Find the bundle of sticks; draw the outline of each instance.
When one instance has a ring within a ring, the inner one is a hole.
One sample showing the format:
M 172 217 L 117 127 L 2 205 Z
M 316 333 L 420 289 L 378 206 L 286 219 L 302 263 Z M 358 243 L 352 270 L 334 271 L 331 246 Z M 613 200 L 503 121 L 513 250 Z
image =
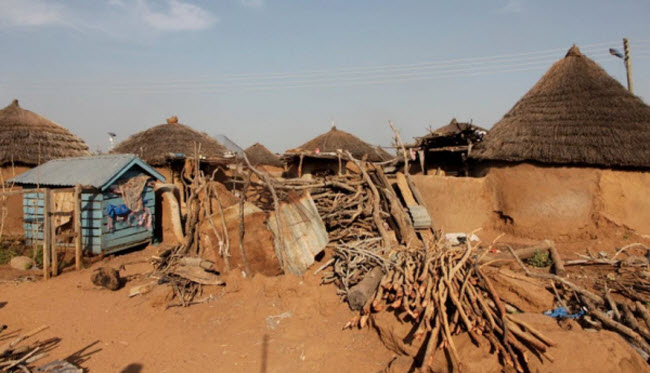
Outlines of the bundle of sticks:
M 554 344 L 539 331 L 507 314 L 498 294 L 478 266 L 478 248 L 470 245 L 453 247 L 414 230 L 407 212 L 381 168 L 358 160 L 348 153 L 341 155 L 342 159 L 354 162 L 359 172 L 326 177 L 314 180 L 277 180 L 260 173 L 260 181 L 248 184 L 260 196 L 267 192 L 267 197 L 255 198 L 256 201 L 269 201 L 282 198 L 290 190 L 309 190 L 328 231 L 333 258 L 315 272 L 323 271 L 322 282 L 337 284 L 339 294 L 359 313 L 345 327 L 365 327 L 372 312 L 387 310 L 395 311 L 418 327 L 415 336 L 427 342 L 425 364 L 431 363 L 437 350 L 446 349 L 457 367 L 461 364 L 451 336 L 467 332 L 476 344 L 489 343 L 504 364 L 513 367 L 518 371 L 524 371 L 530 353 L 552 359 L 546 349 Z M 259 205 L 268 209 L 274 207 Z
M 36 362 L 48 356 L 48 352 L 61 342 L 59 338 L 52 338 L 41 341 L 36 341 L 30 344 L 23 344 L 27 339 L 47 329 L 49 327 L 45 325 L 21 335 L 16 335 L 15 338 L 4 338 L 12 340 L 0 346 L 0 371 L 5 372 L 31 372 L 35 371 L 33 365 Z M 0 325 L 0 334 L 7 329 L 7 325 Z
M 225 282 L 220 279 L 214 267 L 214 262 L 194 256 L 188 256 L 182 244 L 170 249 L 163 250 L 152 258 L 152 262 L 154 269 L 149 276 L 157 280 L 158 284 L 169 284 L 173 291 L 173 299 L 177 299 L 177 303 L 170 303 L 168 307 L 180 306 L 185 307 L 194 304 L 203 303 L 211 299 L 210 297 L 195 301 L 195 297 L 203 293 L 203 286 L 208 285 L 225 285 Z
M 645 250 L 649 249 L 641 244 L 632 244 L 619 249 L 612 258 L 597 258 L 591 254 L 584 259 L 570 260 L 563 263 L 568 267 L 575 266 L 586 266 L 611 267 L 617 275 L 613 278 L 600 278 L 597 274 L 595 283 L 582 286 L 561 276 L 531 271 L 523 262 L 517 253 L 510 246 L 508 249 L 526 275 L 531 277 L 549 280 L 552 288 L 555 293 L 558 305 L 576 310 L 583 309 L 587 311 L 586 316 L 582 319 L 586 327 L 604 328 L 617 332 L 631 344 L 646 360 L 650 362 L 650 312 L 647 306 L 650 302 L 650 297 L 648 293 L 650 289 L 650 272 L 648 272 L 648 260 L 644 257 L 629 255 L 626 259 L 616 258 L 627 249 L 634 246 L 642 246 Z
M 371 312 L 390 310 L 416 325 L 414 338 L 426 341 L 426 350 L 422 364 L 431 365 L 438 349 L 445 349 L 456 368 L 463 369 L 453 339 L 454 335 L 466 332 L 477 346 L 487 342 L 498 355 L 502 364 L 513 367 L 518 371 L 525 371 L 529 357 L 529 352 L 538 356 L 543 356 L 552 361 L 552 357 L 546 350 L 555 343 L 533 327 L 507 314 L 504 305 L 488 278 L 484 276 L 478 264 L 479 251 L 468 242 L 463 246 L 451 246 L 439 241 L 430 248 L 418 250 L 401 250 L 391 254 L 388 270 L 382 277 L 375 293 L 365 304 L 358 315 L 346 327 L 365 327 Z

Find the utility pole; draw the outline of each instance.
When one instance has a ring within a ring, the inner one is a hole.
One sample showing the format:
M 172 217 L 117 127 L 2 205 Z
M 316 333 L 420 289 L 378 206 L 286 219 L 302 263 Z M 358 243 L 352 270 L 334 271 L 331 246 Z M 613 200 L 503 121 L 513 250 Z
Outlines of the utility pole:
M 630 53 L 629 43 L 627 38 L 623 38 L 624 54 L 624 60 L 626 71 L 627 77 L 627 81 L 628 89 L 630 93 L 634 93 L 633 92 L 632 69 Z

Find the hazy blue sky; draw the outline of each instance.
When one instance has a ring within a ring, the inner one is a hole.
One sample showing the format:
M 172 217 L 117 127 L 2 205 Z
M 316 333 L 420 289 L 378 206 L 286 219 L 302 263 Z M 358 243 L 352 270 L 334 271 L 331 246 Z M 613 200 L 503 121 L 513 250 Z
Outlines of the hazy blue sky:
M 622 36 L 631 40 L 636 93 L 650 102 L 650 1 L 552 0 L 367 1 L 181 0 L 0 0 L 0 108 L 18 97 L 22 106 L 56 121 L 86 140 L 93 149 L 107 149 L 107 131 L 116 132 L 120 141 L 135 132 L 163 122 L 166 117 L 177 114 L 181 122 L 213 135 L 224 133 L 245 148 L 258 140 L 277 152 L 294 147 L 329 129 L 332 123 L 373 143 L 389 146 L 392 134 L 386 122 L 391 118 L 407 140 L 448 122 L 453 116 L 490 128 L 574 42 L 625 85 L 623 61 L 607 54 L 608 47 L 621 48 Z

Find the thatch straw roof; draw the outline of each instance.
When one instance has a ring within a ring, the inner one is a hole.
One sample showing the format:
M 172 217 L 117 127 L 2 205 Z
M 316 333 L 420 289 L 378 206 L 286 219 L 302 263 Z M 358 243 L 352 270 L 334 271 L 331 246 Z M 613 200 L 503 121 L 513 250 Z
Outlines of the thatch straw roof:
M 593 61 L 584 56 L 574 44 L 562 60 L 555 63 L 538 82 L 490 131 L 471 155 L 475 158 L 485 160 L 512 161 L 532 161 L 555 164 L 568 164 L 613 167 L 650 167 L 650 107 L 631 93 Z
M 432 147 L 443 147 L 447 146 L 477 144 L 488 131 L 471 123 L 465 122 L 459 122 L 453 117 L 449 124 L 443 126 L 421 137 L 417 137 L 415 143 L 406 146 L 410 148 L 415 147 L 423 147 L 427 148 Z
M 76 157 L 90 155 L 89 147 L 84 141 L 58 124 L 38 114 L 20 107 L 16 99 L 11 104 L 0 111 L 0 166 L 13 162 L 19 164 L 31 166 L 46 162 L 53 159 L 69 157 Z
M 360 159 L 367 155 L 367 161 L 374 162 L 380 162 L 389 160 L 394 157 L 379 147 L 374 147 L 351 134 L 340 130 L 333 126 L 330 131 L 318 136 L 299 147 L 295 149 L 287 151 L 288 154 L 298 154 L 302 153 L 314 155 L 318 153 L 336 153 L 339 149 L 343 151 L 348 151 L 356 158 Z
M 277 155 L 273 153 L 263 145 L 259 143 L 255 143 L 255 144 L 244 150 L 244 152 L 249 160 L 253 166 L 264 165 L 279 167 L 283 167 L 283 163 Z
M 167 123 L 158 125 L 141 132 L 134 134 L 116 146 L 112 151 L 114 153 L 128 153 L 135 154 L 151 165 L 160 166 L 167 164 L 170 154 L 177 153 L 182 154 L 188 157 L 194 157 L 195 151 L 195 146 L 200 145 L 200 156 L 209 158 L 216 157 L 222 157 L 229 151 L 211 137 L 204 133 L 195 130 L 186 125 L 178 123 L 178 119 L 175 116 L 167 119 Z

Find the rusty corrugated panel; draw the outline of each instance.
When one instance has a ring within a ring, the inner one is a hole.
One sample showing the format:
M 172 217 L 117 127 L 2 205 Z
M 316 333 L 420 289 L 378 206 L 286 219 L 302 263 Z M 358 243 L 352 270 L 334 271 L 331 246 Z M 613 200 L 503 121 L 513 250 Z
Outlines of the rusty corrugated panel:
M 326 228 L 309 193 L 305 192 L 301 195 L 293 195 L 285 202 L 281 202 L 279 207 L 280 229 L 277 228 L 275 212 L 271 212 L 267 223 L 274 236 L 276 254 L 282 263 L 284 272 L 302 275 L 314 262 L 314 257 L 324 249 L 329 240 Z

